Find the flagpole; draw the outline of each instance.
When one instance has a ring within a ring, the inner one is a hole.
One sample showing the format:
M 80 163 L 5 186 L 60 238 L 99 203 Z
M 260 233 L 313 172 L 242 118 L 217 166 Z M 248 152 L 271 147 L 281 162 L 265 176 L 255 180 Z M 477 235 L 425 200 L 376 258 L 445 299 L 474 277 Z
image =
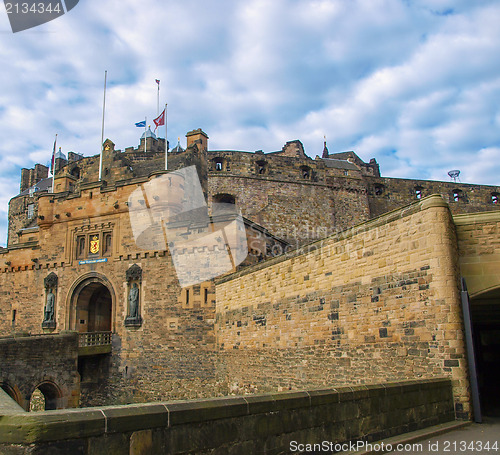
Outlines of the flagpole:
M 57 139 L 58 134 L 56 132 L 53 150 L 53 153 L 51 163 L 52 183 L 52 191 L 50 192 L 54 193 L 54 189 L 55 185 L 54 186 L 55 174 L 55 154 Z
M 107 77 L 107 70 L 105 70 L 104 86 L 103 107 L 102 123 L 101 142 L 100 152 L 99 171 L 99 181 L 101 181 L 102 177 L 102 158 L 103 150 L 104 132 L 105 110 L 106 87 Z
M 168 149 L 167 130 L 167 103 L 165 103 L 165 170 L 168 170 Z
M 157 82 L 158 89 L 157 94 L 157 118 L 159 115 L 159 106 L 160 90 L 160 80 L 156 80 Z
M 145 117 L 145 130 L 144 137 L 145 141 L 144 148 L 144 153 L 146 153 L 147 147 L 147 117 Z

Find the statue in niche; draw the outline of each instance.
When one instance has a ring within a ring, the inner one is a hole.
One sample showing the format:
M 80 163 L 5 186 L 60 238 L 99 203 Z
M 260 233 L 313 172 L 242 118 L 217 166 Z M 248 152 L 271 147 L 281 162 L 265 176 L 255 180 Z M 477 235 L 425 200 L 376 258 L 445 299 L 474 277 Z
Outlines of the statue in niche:
M 54 321 L 55 300 L 55 296 L 51 288 L 47 294 L 46 300 L 46 304 L 44 310 L 44 322 L 50 322 Z
M 129 299 L 129 318 L 132 319 L 138 320 L 139 318 L 139 289 L 136 282 L 135 282 L 130 290 L 128 301 Z

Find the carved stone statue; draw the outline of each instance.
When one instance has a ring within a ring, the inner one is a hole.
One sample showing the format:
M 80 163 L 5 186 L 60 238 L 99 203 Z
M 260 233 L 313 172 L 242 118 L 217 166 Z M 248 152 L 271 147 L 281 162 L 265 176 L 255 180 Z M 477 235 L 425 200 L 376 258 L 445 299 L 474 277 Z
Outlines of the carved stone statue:
M 55 300 L 55 296 L 52 291 L 52 289 L 50 289 L 47 295 L 46 299 L 46 303 L 44 311 L 44 322 L 54 321 Z
M 129 299 L 129 318 L 132 319 L 139 319 L 139 290 L 137 284 L 135 282 L 130 290 L 128 301 Z

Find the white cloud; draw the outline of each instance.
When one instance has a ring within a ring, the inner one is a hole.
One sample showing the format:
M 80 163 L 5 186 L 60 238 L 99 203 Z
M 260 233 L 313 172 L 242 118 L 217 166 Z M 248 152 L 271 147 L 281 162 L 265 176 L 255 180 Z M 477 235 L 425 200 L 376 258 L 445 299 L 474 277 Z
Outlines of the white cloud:
M 49 162 L 55 133 L 64 152 L 71 150 L 89 155 L 99 153 L 103 74 L 108 69 L 106 135 L 120 148 L 138 144 L 141 131 L 133 125 L 148 115 L 148 124 L 156 114 L 156 78 L 161 79 L 161 103 L 168 102 L 169 141 L 172 145 L 190 129 L 201 127 L 209 134 L 211 148 L 272 151 L 280 149 L 286 140 L 301 139 L 311 157 L 321 153 L 325 134 L 331 152 L 353 148 L 364 160 L 376 156 L 384 175 L 414 178 L 446 178 L 447 169 L 461 168 L 464 182 L 500 184 L 500 165 L 494 157 L 500 146 L 500 28 L 500 7 L 496 1 L 434 0 L 313 0 L 309 2 L 294 0 L 226 0 L 218 2 L 145 0 L 141 2 L 88 0 L 77 5 L 69 14 L 30 31 L 11 34 L 5 14 L 1 15 L 0 68 L 0 136 L 0 188 L 5 191 L 4 202 L 16 193 L 21 167 L 31 167 L 37 162 Z

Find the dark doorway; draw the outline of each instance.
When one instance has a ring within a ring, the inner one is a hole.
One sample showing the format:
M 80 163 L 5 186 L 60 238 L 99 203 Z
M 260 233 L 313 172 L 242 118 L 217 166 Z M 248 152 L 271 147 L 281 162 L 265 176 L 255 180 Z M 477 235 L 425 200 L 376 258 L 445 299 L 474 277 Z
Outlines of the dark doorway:
M 477 373 L 483 414 L 490 416 L 500 416 L 500 395 L 498 392 L 500 389 L 500 289 L 495 289 L 482 294 L 471 299 L 471 312 L 477 368 Z
M 112 300 L 111 295 L 107 287 L 98 282 L 91 282 L 81 290 L 78 296 L 76 310 L 76 329 L 80 332 L 98 332 L 111 331 L 112 307 Z

